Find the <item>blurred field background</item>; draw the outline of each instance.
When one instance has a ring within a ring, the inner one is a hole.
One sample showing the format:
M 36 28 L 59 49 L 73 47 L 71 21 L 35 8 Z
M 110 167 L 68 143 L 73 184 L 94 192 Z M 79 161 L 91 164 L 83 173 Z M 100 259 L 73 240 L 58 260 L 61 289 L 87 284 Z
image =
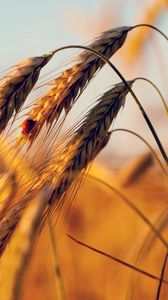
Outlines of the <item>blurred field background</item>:
M 67 237 L 67 233 L 92 246 L 114 256 L 130 263 L 159 277 L 166 252 L 162 244 L 151 234 L 149 242 L 143 252 L 142 247 L 150 231 L 146 224 L 114 193 L 101 184 L 88 177 L 80 188 L 76 198 L 65 218 L 61 216 L 55 227 L 55 232 L 58 256 L 58 261 L 64 286 L 65 299 L 72 300 L 84 299 L 89 300 L 125 300 L 134 299 L 155 300 L 158 286 L 157 282 L 77 244 Z M 144 23 L 154 24 L 168 35 L 168 2 L 164 0 L 134 0 L 120 1 L 111 0 L 80 1 L 74 0 L 68 1 L 41 0 L 25 2 L 18 0 L 14 4 L 9 1 L 1 3 L 1 21 L 0 32 L 1 36 L 0 61 L 0 69 L 2 70 L 29 56 L 39 55 L 63 45 L 74 44 L 86 44 L 101 32 L 114 27 Z M 163 217 L 158 221 L 166 240 L 167 236 L 167 199 L 168 187 L 167 182 L 156 163 L 151 159 L 139 176 L 133 176 L 139 171 L 138 167 L 147 160 L 148 150 L 142 142 L 126 133 L 114 133 L 109 144 L 95 160 L 90 172 L 117 188 L 130 198 L 135 205 L 154 223 L 164 211 Z M 122 49 L 111 59 L 127 79 L 143 76 L 153 81 L 161 90 L 166 100 L 168 95 L 167 76 L 167 45 L 164 39 L 156 33 L 142 28 L 130 33 Z M 51 300 L 58 299 L 55 278 L 54 259 L 47 225 L 37 240 L 24 279 L 21 299 Z M 28 219 L 24 219 L 15 233 L 0 262 L 0 300 L 12 300 L 13 286 L 19 266 L 21 250 Z M 134 89 L 149 115 L 166 149 L 168 148 L 166 114 L 156 93 L 151 86 L 144 82 L 137 82 Z M 95 98 L 113 84 L 120 81 L 109 67 L 105 66 L 84 92 L 68 117 L 66 128 L 75 121 L 80 112 L 84 111 Z M 128 95 L 126 105 L 115 122 L 115 128 L 128 128 L 142 135 L 157 150 L 155 142 L 135 104 Z M 44 74 L 51 71 L 55 68 L 54 74 L 61 71 L 63 67 L 56 70 L 57 66 L 68 57 L 75 54 L 75 51 L 66 50 L 54 58 L 44 70 Z M 16 174 L 24 173 L 25 178 L 33 178 L 35 170 L 20 156 L 17 161 L 20 168 L 16 169 Z M 7 179 L 8 185 L 1 197 L 1 203 L 13 190 L 12 166 L 8 173 L 1 178 L 1 186 Z M 2 163 L 1 174 L 5 173 L 5 168 L 8 158 L 1 145 L 0 158 Z M 160 299 L 168 300 L 168 287 L 163 283 Z M 42 93 L 43 89 L 30 94 L 28 102 Z M 18 188 L 17 193 L 24 194 L 24 190 Z M 142 254 L 141 260 L 137 261 L 139 254 Z M 168 280 L 167 271 L 164 280 Z

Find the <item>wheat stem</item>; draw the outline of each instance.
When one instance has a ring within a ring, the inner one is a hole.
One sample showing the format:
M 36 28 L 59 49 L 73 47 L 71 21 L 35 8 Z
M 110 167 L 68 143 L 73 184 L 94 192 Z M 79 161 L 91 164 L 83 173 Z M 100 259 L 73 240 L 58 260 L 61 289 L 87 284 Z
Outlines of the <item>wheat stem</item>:
M 52 222 L 49 222 L 48 226 L 49 230 L 49 234 L 51 242 L 52 250 L 53 254 L 53 258 L 54 264 L 56 286 L 57 298 L 58 300 L 62 300 L 65 299 L 64 291 L 64 287 L 63 280 L 61 274 L 60 265 L 59 267 L 58 258 L 57 249 L 56 240 L 54 232 L 54 230 Z
M 160 279 L 157 292 L 156 300 L 159 300 L 160 298 L 161 293 L 162 283 L 164 279 L 164 276 L 167 262 L 168 254 L 168 252 L 167 252 L 165 257 L 164 262 L 162 267 Z
M 164 167 L 158 156 L 153 148 L 142 136 L 138 134 L 133 131 L 126 129 L 122 128 L 119 128 L 112 130 L 112 133 L 117 132 L 126 132 L 131 134 L 139 138 L 142 142 L 146 144 L 146 145 L 149 149 L 151 153 L 155 159 L 158 163 L 163 172 L 166 177 L 168 176 L 167 172 Z
M 166 34 L 164 34 L 161 30 L 154 26 L 150 24 L 138 24 L 134 26 L 130 29 L 130 30 L 140 27 L 147 27 L 152 29 L 156 31 L 160 34 L 168 41 L 168 36 L 167 38 Z
M 134 80 L 136 81 L 137 80 L 142 80 L 147 82 L 151 84 L 155 89 L 158 93 L 160 97 L 166 112 L 168 115 L 168 107 L 166 102 L 161 92 L 157 86 L 150 80 L 144 77 L 138 77 Z
M 163 282 L 167 284 L 167 281 L 163 280 L 163 278 L 159 278 L 156 276 L 137 267 L 124 261 L 113 256 L 104 252 L 89 245 L 75 238 L 69 234 L 66 235 L 72 240 L 78 244 L 83 246 L 91 250 L 108 258 L 116 262 L 125 266 L 126 267 L 130 268 L 135 271 L 144 275 L 151 278 L 152 279 Z

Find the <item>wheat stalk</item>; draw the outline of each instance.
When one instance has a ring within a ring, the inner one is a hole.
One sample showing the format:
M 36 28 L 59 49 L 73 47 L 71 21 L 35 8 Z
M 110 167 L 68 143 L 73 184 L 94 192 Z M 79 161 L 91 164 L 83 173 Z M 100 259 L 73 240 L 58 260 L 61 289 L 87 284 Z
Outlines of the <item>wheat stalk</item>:
M 4 130 L 8 123 L 14 112 L 17 113 L 21 107 L 24 103 L 28 95 L 34 86 L 38 79 L 41 70 L 49 61 L 52 57 L 54 53 L 49 53 L 42 56 L 36 57 L 32 57 L 28 58 L 21 62 L 15 65 L 16 69 L 5 75 L 4 79 L 0 86 L 0 134 Z
M 112 129 L 112 133 L 118 132 L 122 132 L 131 134 L 135 136 L 139 139 L 147 146 L 150 151 L 151 155 L 152 153 L 153 159 L 154 157 L 156 161 L 160 167 L 163 173 L 167 178 L 168 174 L 167 171 L 164 167 L 164 166 L 159 158 L 157 154 L 150 144 L 141 136 L 135 132 L 127 129 L 122 128 L 118 128 L 113 130 Z
M 153 81 L 150 80 L 144 77 L 138 77 L 133 81 L 142 80 L 148 82 L 149 84 L 153 86 L 154 90 L 155 89 L 159 96 L 162 102 L 162 103 L 167 115 L 168 115 L 168 106 L 165 99 L 160 90 L 153 82 Z
M 166 269 L 167 262 L 168 256 L 168 252 L 166 252 L 166 255 L 165 255 L 163 264 L 160 276 L 160 279 L 157 291 L 156 300 L 159 300 L 160 299 L 162 284 L 163 282 Z
M 79 55 L 77 59 L 77 63 L 73 66 L 65 71 L 58 77 L 53 80 L 52 83 L 54 87 L 38 100 L 35 105 L 29 113 L 27 119 L 23 122 L 22 129 L 22 133 L 30 138 L 34 137 L 35 134 L 40 131 L 41 127 L 46 123 L 51 125 L 55 119 L 57 121 L 60 115 L 64 109 L 67 114 L 73 104 L 81 94 L 90 81 L 98 70 L 100 70 L 104 65 L 106 61 L 101 58 L 99 54 L 99 58 L 95 52 L 90 52 L 85 49 L 82 54 Z M 101 35 L 91 44 L 87 48 L 92 49 L 106 57 L 108 59 L 122 46 L 126 38 L 127 34 L 131 27 L 121 27 L 119 28 L 113 29 L 105 32 Z M 29 121 L 33 121 L 32 126 L 26 126 Z M 57 49 L 54 53 L 58 52 L 61 49 Z

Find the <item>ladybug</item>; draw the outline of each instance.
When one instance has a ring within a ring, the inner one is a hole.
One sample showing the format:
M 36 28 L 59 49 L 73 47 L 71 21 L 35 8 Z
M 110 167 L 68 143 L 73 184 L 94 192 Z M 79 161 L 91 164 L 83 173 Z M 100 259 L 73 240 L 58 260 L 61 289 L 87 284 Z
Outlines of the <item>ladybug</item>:
M 36 123 L 37 122 L 31 119 L 28 119 L 24 121 L 22 125 L 22 133 L 26 135 L 27 135 L 31 132 L 34 127 Z

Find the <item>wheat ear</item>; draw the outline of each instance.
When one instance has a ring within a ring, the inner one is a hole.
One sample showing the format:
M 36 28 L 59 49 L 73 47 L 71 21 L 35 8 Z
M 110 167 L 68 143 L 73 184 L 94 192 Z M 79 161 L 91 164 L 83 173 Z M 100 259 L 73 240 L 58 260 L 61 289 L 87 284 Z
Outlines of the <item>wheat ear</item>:
M 56 198 L 56 202 L 63 195 L 80 172 L 84 169 L 86 169 L 89 164 L 95 157 L 99 152 L 107 143 L 111 133 L 107 132 L 118 113 L 120 109 L 125 103 L 125 98 L 128 92 L 128 90 L 123 83 L 120 83 L 102 95 L 95 106 L 89 111 L 81 125 L 75 132 L 70 141 L 64 148 L 61 152 L 63 154 L 58 153 L 55 158 L 51 162 L 44 172 L 44 179 L 42 176 L 42 181 L 46 182 L 46 180 L 52 179 L 52 185 L 55 186 L 50 203 L 54 203 Z M 129 83 L 130 87 L 132 84 L 131 80 Z
M 77 58 L 77 63 L 73 66 L 65 71 L 58 77 L 53 80 L 52 83 L 55 86 L 51 89 L 43 96 L 37 101 L 32 109 L 28 114 L 28 116 L 22 126 L 22 133 L 28 135 L 29 139 L 30 138 L 39 132 L 44 123 L 48 123 L 51 125 L 53 121 L 58 119 L 60 115 L 64 109 L 67 114 L 73 104 L 81 94 L 90 81 L 98 70 L 102 68 L 106 62 L 106 60 L 102 58 L 101 54 L 107 59 L 111 58 L 114 53 L 124 44 L 127 34 L 131 27 L 122 27 L 114 29 L 105 32 L 101 35 L 91 44 L 87 47 L 77 47 L 85 50 Z M 28 129 L 28 132 L 24 130 L 26 122 L 30 120 L 34 121 L 33 126 L 30 126 L 30 132 Z M 63 49 L 64 48 L 59 48 L 52 52 L 55 54 Z
M 52 57 L 54 53 L 49 53 L 42 56 L 36 57 L 27 58 L 27 59 L 15 65 L 16 69 L 12 71 L 5 76 L 3 81 L 0 86 L 0 134 L 4 130 L 8 123 L 14 112 L 17 113 L 21 107 L 24 103 L 29 93 L 30 93 L 38 79 L 41 70 L 49 61 Z

